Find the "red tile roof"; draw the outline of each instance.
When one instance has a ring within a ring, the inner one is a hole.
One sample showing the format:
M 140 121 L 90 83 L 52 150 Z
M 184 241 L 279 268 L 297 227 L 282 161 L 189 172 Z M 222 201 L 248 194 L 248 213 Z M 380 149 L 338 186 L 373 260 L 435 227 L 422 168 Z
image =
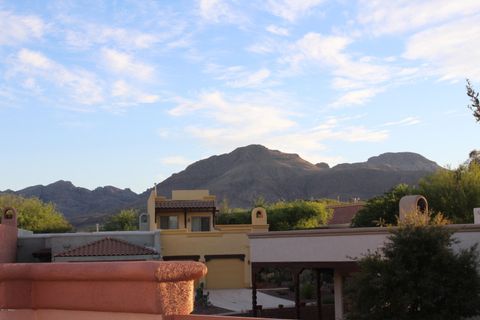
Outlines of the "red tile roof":
M 201 209 L 208 208 L 215 208 L 215 201 L 213 200 L 156 200 L 155 204 L 156 208 L 165 209 L 172 209 L 195 208 L 203 208 Z
M 76 257 L 83 256 L 81 257 L 92 256 L 120 256 L 143 255 L 154 255 L 158 254 L 155 250 L 130 243 L 126 241 L 114 238 L 106 237 L 106 238 L 96 241 L 56 254 L 55 257 Z
M 350 224 L 353 218 L 359 210 L 363 208 L 364 204 L 362 203 L 356 203 L 354 204 L 342 205 L 336 206 L 332 206 L 333 212 L 332 218 L 328 223 L 328 225 L 346 224 Z

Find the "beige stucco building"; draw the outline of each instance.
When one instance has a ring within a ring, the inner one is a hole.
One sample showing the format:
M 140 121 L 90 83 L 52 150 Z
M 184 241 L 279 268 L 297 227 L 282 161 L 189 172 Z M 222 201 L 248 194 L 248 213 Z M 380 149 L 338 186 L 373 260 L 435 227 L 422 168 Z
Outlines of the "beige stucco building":
M 207 276 L 201 279 L 206 288 L 239 288 L 250 287 L 251 283 L 250 250 L 248 238 L 249 233 L 268 232 L 267 213 L 263 208 L 255 208 L 252 212 L 252 223 L 239 225 L 215 225 L 215 216 L 217 212 L 215 201 L 215 196 L 209 194 L 209 190 L 173 190 L 171 199 L 157 195 L 154 189 L 148 200 L 148 214 L 142 217 L 141 224 L 147 225 L 150 231 L 161 229 L 160 236 L 161 253 L 163 260 L 191 260 L 203 262 L 207 265 L 208 271 Z

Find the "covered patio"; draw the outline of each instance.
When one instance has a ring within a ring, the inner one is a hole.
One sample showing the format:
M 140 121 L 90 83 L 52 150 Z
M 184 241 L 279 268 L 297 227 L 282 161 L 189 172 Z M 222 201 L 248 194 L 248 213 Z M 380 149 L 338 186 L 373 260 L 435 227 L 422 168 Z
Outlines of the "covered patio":
M 320 290 L 322 273 L 328 272 L 333 274 L 335 320 L 340 320 L 344 318 L 344 307 L 343 294 L 345 278 L 359 269 L 355 260 L 370 251 L 374 251 L 384 246 L 388 239 L 390 228 L 358 228 L 324 229 L 259 233 L 249 235 L 251 254 L 252 278 L 252 309 L 255 316 L 259 315 L 257 297 L 257 287 L 259 274 L 267 268 L 279 268 L 289 271 L 293 279 L 295 294 L 295 304 L 296 318 L 302 318 L 301 310 L 302 306 L 300 299 L 300 275 L 304 269 L 312 269 L 316 275 L 317 319 L 323 319 L 322 314 L 321 294 Z M 467 248 L 480 241 L 480 224 L 471 224 L 469 225 L 451 225 L 445 226 L 454 232 L 454 236 L 458 241 L 453 249 Z

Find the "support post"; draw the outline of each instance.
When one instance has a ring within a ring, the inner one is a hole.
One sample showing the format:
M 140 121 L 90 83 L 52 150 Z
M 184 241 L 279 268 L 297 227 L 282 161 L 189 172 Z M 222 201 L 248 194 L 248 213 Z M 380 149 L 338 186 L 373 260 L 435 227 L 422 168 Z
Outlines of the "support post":
M 257 317 L 257 274 L 258 270 L 257 269 L 252 267 L 252 309 L 253 317 Z
M 301 269 L 293 269 L 294 280 L 295 296 L 295 305 L 296 319 L 300 319 L 300 275 L 302 271 Z
M 188 229 L 187 224 L 187 210 L 188 209 L 184 208 L 184 228 L 187 229 Z
M 340 273 L 336 270 L 334 270 L 334 296 L 335 316 L 335 320 L 343 320 L 343 312 L 344 314 L 343 305 L 343 277 L 341 273 Z
M 322 320 L 322 297 L 321 293 L 322 279 L 322 274 L 320 269 L 316 269 L 316 279 L 317 299 L 317 312 L 318 320 Z

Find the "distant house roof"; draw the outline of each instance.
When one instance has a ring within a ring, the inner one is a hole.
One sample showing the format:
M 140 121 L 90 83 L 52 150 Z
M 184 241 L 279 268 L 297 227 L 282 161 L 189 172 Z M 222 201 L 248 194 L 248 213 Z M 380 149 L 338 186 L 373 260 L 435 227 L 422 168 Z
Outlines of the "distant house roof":
M 363 208 L 364 204 L 365 203 L 357 203 L 353 204 L 342 205 L 334 206 L 329 207 L 333 209 L 333 213 L 332 218 L 328 223 L 328 225 L 332 225 L 349 224 L 351 223 L 351 221 L 358 211 Z
M 158 253 L 154 250 L 146 247 L 133 244 L 126 241 L 114 238 L 107 237 L 102 239 L 56 254 L 55 257 L 77 257 L 100 256 L 122 256 L 145 255 L 157 255 Z
M 156 208 L 161 209 L 185 209 L 183 208 L 192 209 L 212 209 L 216 207 L 214 200 L 156 200 L 155 203 Z

